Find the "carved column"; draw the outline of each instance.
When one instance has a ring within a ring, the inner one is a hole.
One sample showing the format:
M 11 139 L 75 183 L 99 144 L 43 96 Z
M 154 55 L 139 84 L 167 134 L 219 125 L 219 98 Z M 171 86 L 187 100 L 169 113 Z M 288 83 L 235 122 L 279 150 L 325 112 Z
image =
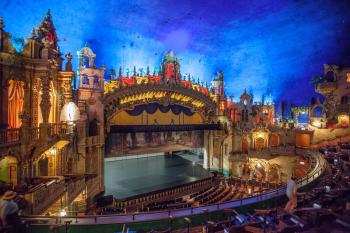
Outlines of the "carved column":
M 0 93 L 0 104 L 2 107 L 0 117 L 0 129 L 7 128 L 8 126 L 8 93 L 7 88 L 8 90 L 7 83 L 4 76 L 3 75 L 3 80 L 1 80 Z M 0 67 L 0 72 L 2 75 L 2 71 Z
M 42 99 L 40 105 L 42 113 L 43 123 L 44 124 L 48 124 L 50 109 L 51 111 L 50 93 L 50 78 L 48 77 L 43 77 L 42 80 Z

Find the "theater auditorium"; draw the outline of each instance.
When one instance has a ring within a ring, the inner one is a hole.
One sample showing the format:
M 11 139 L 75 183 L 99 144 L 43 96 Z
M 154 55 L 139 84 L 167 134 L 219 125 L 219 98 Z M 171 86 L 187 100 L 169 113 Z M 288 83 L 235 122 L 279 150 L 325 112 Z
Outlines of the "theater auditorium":
M 154 53 L 154 66 L 137 67 L 151 61 L 141 53 L 133 54 L 138 42 L 131 42 L 120 49 L 107 44 L 108 36 L 93 34 L 79 37 L 81 28 L 75 27 L 77 38 L 65 38 L 69 25 L 64 24 L 59 7 L 46 11 L 25 38 L 16 37 L 17 31 L 7 31 L 7 22 L 10 29 L 21 27 L 13 22 L 19 11 L 10 12 L 14 5 L 0 3 L 4 10 L 0 12 L 0 75 L 1 82 L 0 103 L 0 233 L 28 232 L 104 232 L 108 233 L 127 232 L 171 233 L 176 232 L 350 232 L 350 99 L 350 68 L 343 59 L 350 57 L 335 56 L 343 64 L 328 64 L 327 57 L 322 57 L 322 68 L 313 68 L 316 72 L 301 81 L 285 76 L 283 82 L 299 82 L 300 89 L 293 89 L 293 83 L 286 87 L 276 80 L 255 78 L 255 73 L 248 73 L 239 81 L 240 85 L 232 85 L 241 75 L 238 71 L 234 74 L 225 64 L 224 57 L 214 66 L 211 74 L 206 72 L 190 73 L 196 66 L 190 55 L 178 46 L 186 35 L 177 32 L 172 39 L 164 39 L 164 50 Z M 252 87 L 258 90 L 265 81 L 272 82 L 267 92 L 255 94 Z M 206 0 L 199 6 L 184 6 L 205 11 L 212 7 Z M 99 43 L 106 44 L 107 52 L 118 57 L 113 65 Z M 316 10 L 319 6 L 307 5 L 287 6 L 290 11 L 308 7 Z M 107 23 L 103 27 L 113 27 L 103 33 L 113 33 L 114 28 L 128 28 L 128 24 L 115 26 Z M 146 33 L 140 29 L 132 28 L 140 40 Z M 137 8 L 126 12 L 127 16 L 140 16 Z M 273 89 L 283 92 L 278 98 L 273 96 Z M 100 19 L 90 19 L 92 14 L 84 17 L 78 22 Z M 189 51 L 204 45 L 199 40 Z M 349 21 L 350 16 L 344 12 L 343 19 Z M 220 21 L 220 16 L 208 16 Z M 154 46 L 146 43 L 150 52 Z M 298 94 L 288 98 L 289 92 Z M 113 23 L 120 21 L 110 16 Z M 81 46 L 74 48 L 78 39 Z M 156 9 L 160 3 L 155 1 Z

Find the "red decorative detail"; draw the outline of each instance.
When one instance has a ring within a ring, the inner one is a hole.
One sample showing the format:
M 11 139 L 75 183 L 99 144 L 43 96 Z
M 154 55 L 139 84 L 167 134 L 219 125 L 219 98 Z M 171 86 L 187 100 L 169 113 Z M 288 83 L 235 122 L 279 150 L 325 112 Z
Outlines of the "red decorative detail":
M 135 84 L 135 78 L 131 77 L 132 78 L 122 78 L 121 76 L 120 80 L 121 78 L 121 82 L 123 86 L 130 86 Z
M 333 122 L 330 121 L 326 123 L 326 127 L 329 129 L 333 129 L 334 127 L 334 126 Z
M 153 84 L 158 84 L 160 79 L 161 79 L 160 76 L 149 76 L 150 83 Z
M 174 67 L 175 66 L 171 63 L 167 65 L 167 71 L 165 77 L 167 80 L 168 80 L 172 78 L 176 78 Z
M 203 86 L 201 90 L 204 95 L 209 95 L 209 91 L 208 88 L 203 88 Z
M 346 122 L 341 122 L 340 126 L 341 124 L 341 127 L 348 127 L 350 125 Z
M 54 37 L 53 37 L 52 33 L 48 32 L 47 33 L 47 37 L 50 42 L 52 42 Z
M 193 84 L 189 81 L 183 80 L 181 80 L 181 83 L 186 87 L 191 87 L 192 85 Z

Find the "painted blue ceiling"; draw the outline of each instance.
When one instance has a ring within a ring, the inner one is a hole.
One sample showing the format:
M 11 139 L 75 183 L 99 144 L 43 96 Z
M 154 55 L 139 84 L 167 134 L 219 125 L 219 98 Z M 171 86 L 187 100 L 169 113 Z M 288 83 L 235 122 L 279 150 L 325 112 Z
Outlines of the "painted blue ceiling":
M 97 55 L 97 65 L 106 64 L 108 68 L 132 68 L 135 64 L 136 68 L 158 67 L 165 51 L 173 49 L 181 61 L 181 72 L 185 74 L 190 73 L 195 77 L 209 82 L 217 70 L 221 69 L 225 72 L 226 91 L 229 95 L 240 96 L 244 89 L 253 90 L 256 100 L 270 88 L 275 101 L 286 100 L 290 103 L 307 104 L 314 93 L 310 80 L 314 75 L 322 73 L 323 63 L 350 64 L 350 2 L 346 0 L 293 1 L 255 0 L 230 1 L 226 0 L 164 0 L 160 1 L 150 0 L 139 1 L 135 0 L 102 1 L 76 0 L 72 1 L 32 0 L 2 0 L 0 4 L 0 15 L 4 18 L 7 30 L 17 37 L 28 37 L 32 27 L 37 27 L 49 7 L 50 8 L 60 41 L 61 50 L 65 53 L 70 52 L 75 54 L 87 40 Z

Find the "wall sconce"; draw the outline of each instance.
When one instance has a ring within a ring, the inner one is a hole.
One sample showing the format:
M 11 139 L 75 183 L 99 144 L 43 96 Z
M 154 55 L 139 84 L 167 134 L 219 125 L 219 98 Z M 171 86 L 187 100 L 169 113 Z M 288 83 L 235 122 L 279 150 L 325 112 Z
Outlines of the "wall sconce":
M 78 120 L 79 120 L 80 116 L 79 108 L 77 106 L 74 102 L 68 102 L 70 103 L 65 104 L 62 109 L 60 117 L 60 120 L 64 122 L 72 123 Z

